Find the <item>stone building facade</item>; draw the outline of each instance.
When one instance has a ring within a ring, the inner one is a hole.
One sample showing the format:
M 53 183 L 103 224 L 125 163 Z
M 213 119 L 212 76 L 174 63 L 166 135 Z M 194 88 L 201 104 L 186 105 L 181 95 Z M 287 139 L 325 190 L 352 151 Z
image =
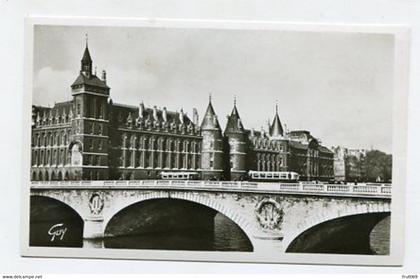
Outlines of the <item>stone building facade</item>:
M 92 60 L 87 45 L 82 58 L 80 72 L 71 87 L 72 100 L 56 104 L 52 107 L 33 106 L 32 129 L 32 159 L 31 176 L 32 180 L 95 180 L 118 179 L 157 179 L 162 171 L 173 172 L 195 172 L 203 180 L 245 180 L 249 170 L 264 171 L 296 171 L 305 180 L 329 180 L 334 178 L 334 153 L 323 146 L 307 131 L 297 131 L 285 132 L 279 118 L 277 107 L 273 121 L 266 130 L 257 131 L 245 129 L 235 102 L 231 113 L 228 117 L 226 127 L 222 130 L 210 99 L 201 124 L 195 108 L 191 120 L 184 111 L 170 111 L 166 108 L 146 107 L 143 103 L 133 106 L 113 103 L 110 97 L 110 92 L 105 71 L 103 71 L 100 78 L 92 70 Z
M 367 150 L 363 149 L 351 149 L 340 146 L 330 148 L 334 153 L 334 175 L 335 181 L 347 181 L 360 182 L 366 180 L 366 170 L 365 161 Z

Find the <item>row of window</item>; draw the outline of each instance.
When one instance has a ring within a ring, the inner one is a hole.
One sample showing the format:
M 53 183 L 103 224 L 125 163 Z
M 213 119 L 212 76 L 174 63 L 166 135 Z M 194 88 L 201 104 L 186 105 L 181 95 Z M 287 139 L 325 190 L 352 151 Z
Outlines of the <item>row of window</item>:
M 104 100 L 98 100 L 98 99 L 94 97 L 92 98 L 86 98 L 85 101 L 85 114 L 82 114 L 82 100 L 78 99 L 77 98 L 76 105 L 76 114 L 78 117 L 82 116 L 91 118 L 102 119 L 104 118 L 105 111 L 105 107 L 103 104 Z
M 33 171 L 31 175 L 31 180 L 34 181 L 56 181 L 80 179 L 80 177 L 74 177 L 67 171 L 61 172 L 63 171 L 43 171 L 39 170 L 41 171 Z M 98 180 L 103 179 L 105 178 L 99 170 L 93 170 L 89 171 L 85 171 L 85 179 L 94 180 Z
M 282 142 L 266 139 L 264 139 L 254 138 L 252 142 L 254 146 L 254 148 L 259 149 L 264 149 L 282 152 L 287 151 L 287 147 Z
M 36 126 L 42 126 L 53 125 L 66 124 L 70 122 L 73 118 L 72 113 L 68 114 L 63 113 L 65 114 L 61 115 L 56 114 L 54 117 L 51 113 L 48 117 L 44 114 L 45 115 L 41 117 L 38 113 L 35 121 Z
M 104 140 L 102 139 L 86 139 L 86 145 L 84 145 L 88 148 L 85 150 L 92 151 L 94 150 L 101 151 L 104 149 Z M 97 147 L 95 150 L 95 146 Z
M 70 164 L 71 156 L 67 153 L 65 149 L 56 149 L 52 150 L 33 150 L 32 153 L 32 166 L 47 165 L 61 165 Z
M 32 138 L 32 145 L 35 146 L 42 147 L 40 146 L 67 145 L 69 140 L 68 134 L 70 134 L 70 129 L 66 130 L 56 130 L 56 131 L 33 133 Z
M 139 139 L 135 136 L 131 136 L 129 140 L 126 135 L 123 135 L 122 147 L 129 148 L 148 150 L 153 150 L 164 151 L 162 150 L 171 151 L 186 152 L 190 152 L 194 153 L 201 152 L 201 142 L 197 141 L 182 140 L 169 138 L 166 139 L 162 137 L 157 138 L 153 137 L 141 136 Z
M 86 124 L 85 133 L 89 134 L 102 135 L 103 133 L 103 125 L 104 124 L 100 123 L 87 122 Z
M 121 161 L 122 160 L 121 164 L 123 167 L 160 168 L 173 168 L 198 169 L 200 166 L 200 155 L 196 154 L 182 154 L 174 153 L 174 154 L 162 152 L 151 152 L 143 151 L 137 152 L 128 150 L 122 153 Z
M 284 164 L 283 159 L 281 156 L 279 159 L 275 160 L 271 160 L 267 161 L 263 160 L 257 160 L 257 171 L 280 171 Z
M 128 120 L 125 122 L 125 126 L 132 128 L 144 129 L 149 130 L 158 130 L 156 131 L 162 130 L 166 132 L 170 132 L 176 134 L 180 133 L 181 134 L 188 134 L 192 135 L 199 134 L 201 128 L 195 126 L 191 123 L 188 125 L 182 124 L 178 124 L 174 122 L 167 122 L 153 121 L 149 119 L 144 120 L 140 119 L 134 120 Z
M 33 171 L 31 175 L 31 180 L 34 181 L 41 181 L 60 180 L 69 180 L 71 179 L 69 173 L 70 172 L 64 171 L 66 172 L 56 171 L 58 172 L 54 171 L 49 172 L 47 171 Z
M 108 165 L 107 158 L 106 156 L 96 155 L 84 155 L 84 160 L 83 165 L 101 166 Z

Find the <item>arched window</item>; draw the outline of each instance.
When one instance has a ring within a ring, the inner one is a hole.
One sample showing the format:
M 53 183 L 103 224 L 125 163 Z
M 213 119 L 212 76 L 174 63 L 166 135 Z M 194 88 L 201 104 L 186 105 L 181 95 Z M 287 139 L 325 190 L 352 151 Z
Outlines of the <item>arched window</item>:
M 163 149 L 164 140 L 161 138 L 159 138 L 158 146 L 158 150 L 160 151 L 164 150 Z
M 98 104 L 98 118 L 102 119 L 103 117 L 103 109 L 102 104 L 100 101 Z
M 32 174 L 32 179 L 33 181 L 37 181 L 38 179 L 38 173 L 35 171 L 33 171 Z
M 172 140 L 171 139 L 167 139 L 166 142 L 166 149 L 167 151 L 171 151 L 171 146 Z
M 71 164 L 74 166 L 80 166 L 82 165 L 82 161 L 81 146 L 77 143 L 73 145 L 71 149 Z
M 32 155 L 33 155 L 32 158 L 32 165 L 35 166 L 37 165 L 37 151 L 35 150 Z
M 122 134 L 122 147 L 128 148 L 127 147 L 127 136 L 124 132 L 124 134 Z
M 80 100 L 77 101 L 76 110 L 76 114 L 79 118 L 81 115 L 81 107 Z
M 149 149 L 151 150 L 155 150 L 155 140 L 152 136 L 150 139 L 149 137 Z
M 135 148 L 136 146 L 136 137 L 133 135 L 131 135 L 130 142 L 130 148 Z
M 184 149 L 183 147 L 184 151 L 185 152 L 187 153 L 189 150 L 189 142 L 188 141 L 184 141 Z

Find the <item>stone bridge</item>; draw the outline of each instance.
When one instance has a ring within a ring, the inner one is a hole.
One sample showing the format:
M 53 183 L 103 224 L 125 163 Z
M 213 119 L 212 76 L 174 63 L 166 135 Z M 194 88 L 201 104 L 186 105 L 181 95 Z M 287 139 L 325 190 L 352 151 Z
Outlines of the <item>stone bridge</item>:
M 193 217 L 194 212 L 203 212 L 200 208 L 205 208 L 224 215 L 238 226 L 250 241 L 253 253 L 275 253 L 311 251 L 309 246 L 318 245 L 314 242 L 330 237 L 329 234 L 339 227 L 338 234 L 348 231 L 365 231 L 369 233 L 379 221 L 390 214 L 391 202 L 391 186 L 378 184 L 346 185 L 303 183 L 269 183 L 216 181 L 146 180 L 141 181 L 129 180 L 113 181 L 34 181 L 31 185 L 31 199 L 38 197 L 56 200 L 72 209 L 79 216 L 83 223 L 83 246 L 88 246 L 89 239 L 98 239 L 125 233 L 116 225 L 117 230 L 109 231 L 111 220 L 120 213 L 132 206 L 155 200 L 177 200 L 198 206 L 196 210 L 183 211 L 180 216 L 169 217 L 183 223 L 210 222 L 214 215 L 209 219 L 202 215 Z M 160 208 L 155 214 L 172 212 L 170 208 Z M 313 230 L 323 225 L 325 230 Z M 192 218 L 197 221 L 192 222 L 187 219 Z M 329 228 L 324 225 L 331 224 Z M 354 229 L 349 228 L 352 224 Z

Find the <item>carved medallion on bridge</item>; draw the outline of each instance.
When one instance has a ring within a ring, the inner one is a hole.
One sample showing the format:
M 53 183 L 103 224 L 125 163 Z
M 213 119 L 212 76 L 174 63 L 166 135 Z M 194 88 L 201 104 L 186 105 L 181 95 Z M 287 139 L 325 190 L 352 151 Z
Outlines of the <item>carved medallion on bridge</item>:
M 256 213 L 257 219 L 262 228 L 272 230 L 281 228 L 279 227 L 283 219 L 284 212 L 281 208 L 279 203 L 274 200 L 270 198 L 265 198 L 258 203 L 256 207 Z
M 92 214 L 97 215 L 101 213 L 104 206 L 104 201 L 103 199 L 99 193 L 93 193 L 90 198 L 89 201 L 89 206 Z

